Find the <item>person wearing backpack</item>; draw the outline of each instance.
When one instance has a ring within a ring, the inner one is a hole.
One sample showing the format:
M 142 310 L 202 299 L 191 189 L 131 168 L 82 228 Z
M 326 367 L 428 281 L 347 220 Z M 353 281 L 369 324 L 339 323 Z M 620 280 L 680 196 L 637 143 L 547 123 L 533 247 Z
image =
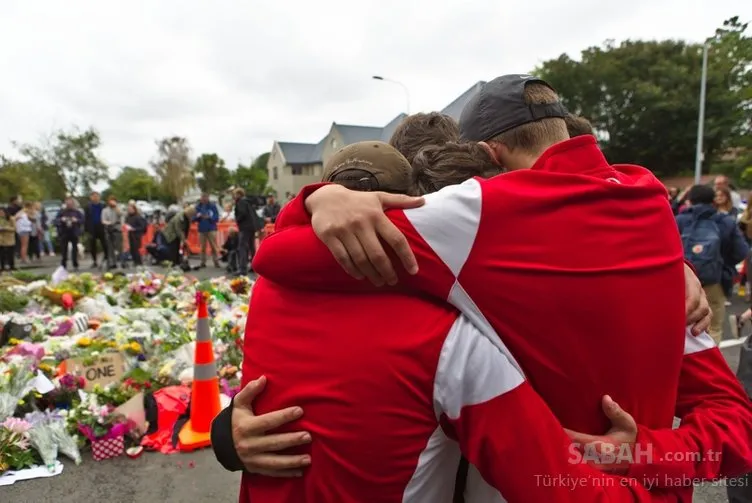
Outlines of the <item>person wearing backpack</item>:
M 724 268 L 734 267 L 746 258 L 749 252 L 749 246 L 737 226 L 734 218 L 718 212 L 713 205 L 715 193 L 712 187 L 697 185 L 691 188 L 687 196 L 689 207 L 676 217 L 683 244 L 685 257 L 694 267 L 700 280 L 714 315 L 709 332 L 717 344 L 721 341 L 723 332 L 723 322 L 725 318 L 725 297 L 722 281 Z

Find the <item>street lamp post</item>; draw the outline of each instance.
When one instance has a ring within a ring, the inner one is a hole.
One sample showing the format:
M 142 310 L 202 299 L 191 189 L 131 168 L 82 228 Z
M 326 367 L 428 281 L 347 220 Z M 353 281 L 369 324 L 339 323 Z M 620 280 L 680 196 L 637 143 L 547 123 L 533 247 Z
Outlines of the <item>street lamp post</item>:
M 393 83 L 398 85 L 402 87 L 405 93 L 406 103 L 406 114 L 410 114 L 410 94 L 408 88 L 402 83 L 398 81 L 383 77 L 384 76 L 373 76 L 372 79 L 376 80 Z
M 702 70 L 699 107 L 698 127 L 697 134 L 696 152 L 695 173 L 695 184 L 700 184 L 702 165 L 704 159 L 703 146 L 704 129 L 707 79 L 708 53 L 708 43 L 706 42 L 703 46 Z

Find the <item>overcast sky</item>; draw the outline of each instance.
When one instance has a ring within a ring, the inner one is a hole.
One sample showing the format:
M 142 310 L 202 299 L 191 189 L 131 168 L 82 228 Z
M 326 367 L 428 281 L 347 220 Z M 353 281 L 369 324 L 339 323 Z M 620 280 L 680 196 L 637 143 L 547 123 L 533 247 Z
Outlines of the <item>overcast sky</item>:
M 538 63 L 565 52 L 577 56 L 582 49 L 608 39 L 645 38 L 680 38 L 697 41 L 711 35 L 724 19 L 734 15 L 752 21 L 752 0 L 541 0 L 526 2 L 403 0 L 275 0 L 180 0 L 109 0 L 64 2 L 57 0 L 0 0 L 0 153 L 13 154 L 10 141 L 31 142 L 55 128 L 95 126 L 103 137 L 102 157 L 115 169 L 123 165 L 146 166 L 155 151 L 154 139 L 174 135 L 187 136 L 195 153 L 216 152 L 232 167 L 270 149 L 274 140 L 317 142 L 327 133 L 332 122 L 382 126 L 407 107 L 404 92 L 399 86 L 370 79 L 376 73 L 402 82 L 409 88 L 411 112 L 440 109 L 478 80 L 532 70 Z

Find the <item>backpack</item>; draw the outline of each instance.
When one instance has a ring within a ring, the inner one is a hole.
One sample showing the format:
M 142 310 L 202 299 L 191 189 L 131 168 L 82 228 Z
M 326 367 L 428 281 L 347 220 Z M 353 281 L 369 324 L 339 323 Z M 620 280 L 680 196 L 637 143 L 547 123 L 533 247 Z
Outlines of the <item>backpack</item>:
M 716 219 L 712 218 L 696 218 L 687 226 L 683 230 L 681 236 L 683 244 L 685 258 L 690 261 L 696 271 L 702 285 L 720 284 L 722 278 L 724 263 L 721 251 L 722 236 L 720 227 Z

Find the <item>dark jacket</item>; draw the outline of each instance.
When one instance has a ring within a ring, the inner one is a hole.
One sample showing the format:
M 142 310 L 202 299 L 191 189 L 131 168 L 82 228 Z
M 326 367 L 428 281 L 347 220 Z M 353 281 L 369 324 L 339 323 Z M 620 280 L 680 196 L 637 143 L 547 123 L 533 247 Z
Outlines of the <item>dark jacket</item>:
M 75 209 L 64 208 L 59 211 L 55 221 L 56 228 L 59 235 L 74 236 L 80 236 L 82 231 L 85 217 L 79 210 Z
M 265 218 L 269 218 L 272 222 L 276 222 L 276 218 L 281 210 L 281 208 L 278 202 L 274 202 L 273 204 L 268 204 L 264 206 L 262 216 Z
M 680 233 L 687 226 L 697 219 L 713 219 L 718 226 L 721 234 L 721 254 L 726 268 L 734 267 L 739 263 L 746 259 L 749 253 L 749 246 L 736 223 L 735 219 L 731 216 L 719 213 L 712 205 L 704 204 L 698 204 L 688 208 L 677 216 L 676 218 Z
M 16 215 L 21 209 L 21 206 L 17 204 L 13 203 L 10 203 L 6 209 L 6 211 L 8 214 L 8 216 L 12 217 Z
M 135 234 L 143 235 L 146 231 L 147 227 L 147 222 L 145 218 L 139 214 L 128 214 L 125 220 L 126 224 L 131 227 L 130 233 Z
M 101 227 L 101 213 L 105 206 L 103 202 L 97 203 L 89 203 L 84 210 L 84 228 L 87 232 L 91 233 L 97 230 Z
M 193 221 L 198 222 L 198 232 L 203 233 L 212 232 L 217 230 L 217 223 L 219 220 L 219 212 L 216 205 L 211 202 L 204 204 L 199 202 L 196 206 L 197 213 L 193 219 Z M 208 215 L 209 218 L 202 218 L 202 215 Z
M 43 231 L 48 231 L 49 229 L 49 221 L 48 216 L 44 207 L 42 207 L 40 211 L 41 219 L 41 226 Z
M 240 198 L 235 205 L 235 219 L 239 230 L 246 232 L 254 232 L 259 230 L 258 218 L 255 205 L 247 198 Z

